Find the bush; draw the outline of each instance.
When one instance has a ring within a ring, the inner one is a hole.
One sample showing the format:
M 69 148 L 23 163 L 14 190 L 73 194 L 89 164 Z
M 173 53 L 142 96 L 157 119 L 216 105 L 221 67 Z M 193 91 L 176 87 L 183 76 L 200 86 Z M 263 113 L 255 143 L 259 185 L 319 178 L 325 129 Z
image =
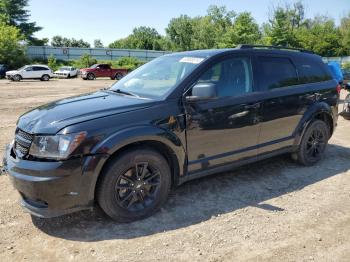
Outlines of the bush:
M 342 64 L 342 68 L 349 70 L 350 70 L 350 62 L 347 62 Z
M 88 54 L 83 54 L 80 58 L 79 60 L 76 60 L 72 63 L 75 67 L 80 68 L 87 68 L 93 65 L 98 63 L 98 61 L 90 55 Z
M 58 69 L 59 65 L 58 66 L 56 58 L 52 55 L 50 55 L 50 57 L 48 59 L 48 66 L 54 71 L 56 71 Z
M 112 62 L 112 66 L 115 67 L 120 67 L 125 68 L 131 70 L 133 70 L 144 64 L 146 62 L 141 61 L 134 57 L 123 57 L 119 59 Z

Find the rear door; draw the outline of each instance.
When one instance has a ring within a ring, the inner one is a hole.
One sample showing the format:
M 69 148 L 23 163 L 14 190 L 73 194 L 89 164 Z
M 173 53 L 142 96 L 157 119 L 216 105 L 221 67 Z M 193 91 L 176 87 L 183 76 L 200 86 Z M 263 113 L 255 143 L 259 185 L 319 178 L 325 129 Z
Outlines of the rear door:
M 97 76 L 102 77 L 110 77 L 111 75 L 111 70 L 110 66 L 105 64 L 101 64 L 99 67 L 99 75 Z
M 291 58 L 287 56 L 258 55 L 257 59 L 259 71 L 259 87 L 264 98 L 262 105 L 261 129 L 259 137 L 259 143 L 258 154 L 268 153 L 275 150 L 290 146 L 294 143 L 293 134 L 304 113 L 309 98 L 312 99 L 312 94 L 304 93 L 304 86 L 297 86 L 299 83 L 297 70 L 295 65 Z

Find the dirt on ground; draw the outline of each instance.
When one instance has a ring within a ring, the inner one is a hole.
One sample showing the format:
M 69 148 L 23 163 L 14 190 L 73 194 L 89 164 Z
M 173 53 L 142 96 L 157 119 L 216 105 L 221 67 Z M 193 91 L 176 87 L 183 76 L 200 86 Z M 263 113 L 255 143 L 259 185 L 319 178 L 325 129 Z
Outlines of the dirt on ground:
M 338 128 L 331 140 L 324 159 L 314 167 L 303 167 L 293 162 L 289 156 L 281 156 L 222 174 L 216 175 L 187 183 L 173 190 L 167 203 L 156 215 L 144 220 L 127 224 L 119 224 L 112 221 L 98 209 L 81 212 L 53 219 L 40 219 L 23 212 L 18 203 L 19 195 L 13 188 L 6 174 L 0 177 L 0 261 L 350 261 L 350 121 L 340 119 Z M 11 82 L 0 79 L 0 157 L 2 158 L 4 145 L 12 140 L 17 118 L 23 113 L 44 103 L 77 94 L 89 92 L 111 85 L 114 81 L 108 80 L 84 81 L 80 79 L 52 80 L 48 82 L 33 81 Z

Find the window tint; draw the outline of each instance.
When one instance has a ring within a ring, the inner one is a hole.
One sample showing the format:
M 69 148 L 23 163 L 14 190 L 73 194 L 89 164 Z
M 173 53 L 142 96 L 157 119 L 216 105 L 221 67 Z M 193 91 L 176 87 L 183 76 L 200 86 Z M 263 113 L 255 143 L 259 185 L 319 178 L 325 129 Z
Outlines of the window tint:
M 249 58 L 239 57 L 241 58 L 234 58 L 228 59 L 217 64 L 212 67 L 203 74 L 196 83 L 211 83 L 215 84 L 217 96 L 219 97 L 236 96 L 242 95 L 246 93 L 252 92 L 252 74 L 251 63 Z
M 48 69 L 49 68 L 35 66 L 34 68 L 33 66 L 33 71 L 47 71 Z
M 109 69 L 109 66 L 105 64 L 102 64 L 98 67 L 101 69 L 106 70 L 104 69 Z
M 306 61 L 308 62 L 303 62 L 298 65 L 298 69 L 299 73 L 300 83 L 305 84 L 303 83 L 308 83 L 319 82 L 329 80 L 332 78 L 323 65 L 323 64 L 318 63 L 311 61 Z
M 298 84 L 298 79 L 296 69 L 292 63 L 289 58 L 267 57 L 259 57 L 261 68 L 260 67 L 261 75 L 261 80 L 260 80 L 263 90 L 285 87 Z
M 33 67 L 28 67 L 23 70 L 27 71 L 33 71 Z

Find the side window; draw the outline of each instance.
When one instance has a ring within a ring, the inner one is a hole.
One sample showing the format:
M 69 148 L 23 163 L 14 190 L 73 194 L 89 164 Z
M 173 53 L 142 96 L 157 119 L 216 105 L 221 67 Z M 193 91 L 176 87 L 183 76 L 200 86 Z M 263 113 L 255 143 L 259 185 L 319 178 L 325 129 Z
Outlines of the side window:
M 34 71 L 47 71 L 48 69 L 49 68 L 43 67 L 34 67 Z
M 261 77 L 260 82 L 262 86 L 263 90 L 267 90 L 272 89 L 285 87 L 299 84 L 295 66 L 292 63 L 289 58 L 271 57 L 259 57 Z
M 33 71 L 33 67 L 28 67 L 23 70 L 27 71 Z
M 323 64 L 316 63 L 312 61 L 306 61 L 299 64 L 298 63 L 298 67 L 300 82 L 301 84 L 308 83 L 320 82 L 332 79 L 332 77 L 323 66 Z
M 209 69 L 201 76 L 197 82 L 197 84 L 210 83 L 214 85 L 216 90 L 217 97 L 222 97 L 237 96 L 252 92 L 252 68 L 250 58 L 244 57 L 238 57 L 225 60 L 216 64 Z
M 101 64 L 103 65 L 100 65 L 100 69 L 104 70 L 109 69 L 109 66 L 105 64 Z

